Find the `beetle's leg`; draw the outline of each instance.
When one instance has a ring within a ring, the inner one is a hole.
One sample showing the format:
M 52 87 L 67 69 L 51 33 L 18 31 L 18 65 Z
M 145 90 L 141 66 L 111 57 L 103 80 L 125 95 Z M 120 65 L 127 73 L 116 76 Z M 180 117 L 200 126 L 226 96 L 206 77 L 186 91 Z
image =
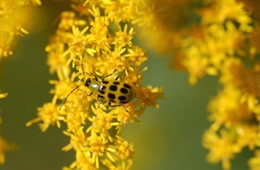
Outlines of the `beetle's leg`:
M 125 107 L 124 105 L 120 105 L 124 108 L 125 111 L 129 113 L 129 112 Z
M 108 104 L 110 107 L 115 107 L 122 106 L 123 107 L 125 111 L 129 113 L 129 112 L 125 107 L 125 106 L 121 104 L 122 105 L 112 105 L 110 101 Z
M 114 79 L 117 80 L 120 78 L 120 75 L 119 75 Z
M 96 101 L 98 105 L 98 109 L 100 106 L 100 96 L 98 95 L 97 94 Z
M 121 105 L 112 105 L 110 101 L 108 104 L 110 107 L 114 107 L 123 106 Z
M 85 90 L 81 89 L 80 88 L 81 92 L 82 92 L 87 96 L 89 97 L 90 96 L 94 93 L 92 92 L 91 92 L 88 94 Z

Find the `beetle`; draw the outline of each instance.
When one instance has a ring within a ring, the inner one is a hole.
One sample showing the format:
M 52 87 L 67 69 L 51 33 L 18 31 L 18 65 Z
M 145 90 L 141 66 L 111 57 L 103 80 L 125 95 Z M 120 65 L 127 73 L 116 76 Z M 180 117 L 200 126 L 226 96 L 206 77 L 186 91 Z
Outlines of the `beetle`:
M 97 102 L 101 99 L 107 102 L 110 107 L 114 107 L 121 106 L 128 112 L 123 105 L 128 103 L 133 100 L 134 96 L 135 98 L 135 93 L 133 87 L 124 81 L 122 80 L 120 81 L 118 80 L 119 76 L 114 80 L 105 80 L 106 78 L 111 76 L 112 75 L 117 71 L 115 70 L 114 72 L 110 74 L 105 76 L 99 80 L 96 74 L 94 78 L 88 78 L 83 85 L 90 89 L 91 93 L 86 95 L 91 96 L 92 94 L 96 94 L 97 96 Z M 73 89 L 71 91 L 65 98 L 62 103 L 60 107 L 61 108 L 64 103 L 65 103 L 67 99 L 74 91 L 80 87 L 80 84 Z

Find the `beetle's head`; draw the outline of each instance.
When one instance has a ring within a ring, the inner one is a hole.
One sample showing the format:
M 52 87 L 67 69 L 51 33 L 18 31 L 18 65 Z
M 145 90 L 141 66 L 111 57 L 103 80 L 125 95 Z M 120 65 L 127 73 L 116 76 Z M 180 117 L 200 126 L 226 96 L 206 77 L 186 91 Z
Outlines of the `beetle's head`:
M 91 83 L 91 79 L 89 78 L 88 78 L 85 83 L 85 86 L 88 87 L 89 87 L 90 83 Z

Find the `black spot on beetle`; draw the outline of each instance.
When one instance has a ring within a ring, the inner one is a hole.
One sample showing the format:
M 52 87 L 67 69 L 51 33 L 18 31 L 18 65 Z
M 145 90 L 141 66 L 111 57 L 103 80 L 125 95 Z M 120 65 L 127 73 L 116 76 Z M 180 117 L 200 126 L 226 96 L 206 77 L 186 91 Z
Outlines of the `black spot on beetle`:
M 125 87 L 130 89 L 131 87 L 131 86 L 125 83 L 124 86 Z
M 114 81 L 113 84 L 118 85 L 121 83 L 119 82 Z
M 106 93 L 102 90 L 100 90 L 98 91 L 102 94 L 104 94 Z
M 103 84 L 108 84 L 108 81 L 102 81 Z
M 111 85 L 109 88 L 110 90 L 115 91 L 117 90 L 117 86 L 115 85 Z
M 121 101 L 125 101 L 127 98 L 124 96 L 120 96 L 117 98 Z
M 127 92 L 129 91 L 125 88 L 121 88 L 120 91 L 125 94 L 129 93 Z
M 110 93 L 108 93 L 108 97 L 110 100 L 114 100 L 116 97 L 114 94 Z
M 121 104 L 125 104 L 129 102 L 126 101 L 120 101 Z

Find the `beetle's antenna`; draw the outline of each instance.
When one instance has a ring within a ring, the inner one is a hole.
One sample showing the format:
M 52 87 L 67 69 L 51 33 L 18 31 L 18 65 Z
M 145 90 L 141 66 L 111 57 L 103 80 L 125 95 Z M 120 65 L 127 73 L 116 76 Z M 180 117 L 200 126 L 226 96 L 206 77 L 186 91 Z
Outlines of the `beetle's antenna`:
M 85 72 L 84 67 L 83 57 L 81 57 L 81 66 L 83 77 L 85 77 L 85 73 L 86 74 L 91 77 L 91 76 L 95 76 L 96 75 Z
M 81 66 L 83 77 L 85 77 L 85 74 L 83 60 L 83 55 L 81 58 Z
M 116 68 L 113 72 L 103 77 L 102 80 L 103 80 L 108 77 L 112 76 L 117 70 Z
M 81 86 L 79 85 L 78 85 L 68 93 L 62 102 L 59 108 L 59 111 L 62 107 L 66 102 L 69 96 L 76 90 Z

